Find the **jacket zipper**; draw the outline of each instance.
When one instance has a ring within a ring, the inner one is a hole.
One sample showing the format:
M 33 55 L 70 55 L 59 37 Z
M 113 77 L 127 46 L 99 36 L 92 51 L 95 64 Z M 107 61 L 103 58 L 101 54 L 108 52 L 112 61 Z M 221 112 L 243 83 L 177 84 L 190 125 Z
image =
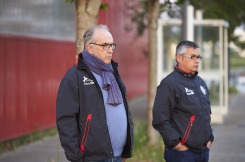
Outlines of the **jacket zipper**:
M 88 73 L 92 79 L 93 78 L 95 80 L 95 84 L 97 88 L 100 93 L 99 94 L 101 98 L 103 104 L 104 102 L 104 100 L 102 91 L 96 79 L 92 73 Z M 111 147 L 112 153 L 111 151 L 112 155 L 114 155 L 113 148 L 112 149 L 112 145 L 111 143 Z M 109 138 L 110 140 L 109 129 L 108 131 L 108 127 L 107 125 L 107 130 Z M 106 116 L 106 112 L 105 114 L 105 120 L 107 117 Z M 104 105 L 104 109 L 106 111 L 105 109 L 106 109 Z
M 92 118 L 92 114 L 88 114 L 85 127 L 84 130 L 84 134 L 82 140 L 82 142 L 80 148 L 82 152 L 83 154 L 85 150 L 86 149 L 84 149 L 88 135 L 90 126 L 90 122 Z
M 185 144 L 185 143 L 189 136 L 189 134 L 192 128 L 192 126 L 195 120 L 195 115 L 192 115 L 190 119 L 186 130 L 181 142 L 182 145 Z
M 104 102 L 103 97 L 103 95 L 99 85 L 98 84 L 95 77 L 94 76 L 90 71 L 85 68 L 84 68 L 87 72 L 88 75 L 95 80 L 95 84 L 98 89 L 100 92 L 99 94 L 102 100 L 102 102 Z M 86 142 L 86 138 L 84 141 L 84 137 L 83 138 L 80 148 L 83 153 L 84 151 L 84 147 Z M 114 155 L 113 151 L 112 144 L 111 145 L 112 155 Z M 107 126 L 107 131 L 109 136 L 109 131 Z M 86 130 L 87 123 L 86 122 L 85 130 Z M 118 74 L 118 70 L 115 71 L 117 71 L 117 75 L 119 76 Z M 91 119 L 89 120 L 89 124 L 90 126 L 90 121 Z M 92 118 L 92 114 L 88 114 L 91 115 L 91 118 Z M 105 114 L 105 119 L 106 117 L 106 112 Z M 104 109 L 105 111 L 105 107 L 104 105 Z M 88 119 L 87 117 L 87 121 L 88 123 Z M 88 136 L 88 132 L 87 134 L 86 136 Z M 113 69 L 115 70 L 114 66 Z M 85 137 L 85 135 L 86 131 L 84 134 Z M 117 78 L 116 76 L 115 78 Z M 128 115 L 127 116 L 128 118 Z M 109 137 L 110 139 L 110 136 Z
M 102 91 L 99 85 L 96 80 L 96 79 L 92 73 L 88 73 L 89 76 L 95 80 L 95 84 L 97 88 L 100 93 L 99 92 L 102 101 L 104 104 L 104 100 Z M 112 149 L 111 154 L 114 155 L 113 148 L 112 147 L 112 143 L 111 146 L 111 151 Z M 109 129 L 108 131 L 108 127 L 107 125 L 107 130 L 109 138 L 110 140 Z M 81 144 L 81 150 L 84 151 L 84 144 L 82 149 L 82 145 Z M 106 112 L 105 114 L 105 120 L 107 117 L 106 116 Z M 106 111 L 105 109 L 106 109 L 104 105 L 104 109 Z M 117 79 L 116 75 L 115 78 L 116 79 Z M 119 85 L 118 85 L 119 87 L 121 86 Z M 115 71 L 114 67 L 113 68 Z

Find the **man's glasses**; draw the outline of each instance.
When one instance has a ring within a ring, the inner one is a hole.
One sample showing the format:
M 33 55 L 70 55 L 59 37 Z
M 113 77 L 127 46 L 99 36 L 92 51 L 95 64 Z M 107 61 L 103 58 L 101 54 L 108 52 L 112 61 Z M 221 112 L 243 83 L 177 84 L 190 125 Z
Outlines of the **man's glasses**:
M 110 44 L 106 43 L 102 44 L 90 43 L 91 44 L 97 45 L 102 47 L 102 49 L 107 50 L 110 48 L 113 50 L 116 48 L 116 44 L 114 43 Z
M 185 57 L 189 58 L 194 61 L 194 60 L 198 59 L 200 62 L 202 60 L 202 56 L 198 55 L 200 56 L 192 55 L 188 55 L 180 54 L 184 57 Z

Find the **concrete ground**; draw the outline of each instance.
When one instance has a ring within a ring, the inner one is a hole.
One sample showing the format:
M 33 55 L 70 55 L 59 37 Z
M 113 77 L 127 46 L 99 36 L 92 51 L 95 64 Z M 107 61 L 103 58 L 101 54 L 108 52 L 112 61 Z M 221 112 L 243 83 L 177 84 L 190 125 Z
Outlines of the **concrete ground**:
M 234 96 L 230 104 L 229 109 L 228 115 L 224 118 L 224 123 L 221 125 L 217 125 L 213 126 L 215 140 L 211 149 L 210 156 L 210 162 L 245 162 L 245 94 L 242 94 Z
M 210 162 L 245 162 L 245 117 L 245 95 L 240 94 L 233 97 L 230 104 L 229 108 L 229 112 L 225 119 L 223 124 L 219 125 L 214 125 L 213 128 L 214 132 L 215 140 L 211 149 L 210 156 Z M 68 162 L 65 157 L 59 141 L 58 136 L 52 137 L 47 137 L 43 139 L 27 145 L 20 147 L 13 151 L 7 152 L 0 156 L 0 162 Z M 129 103 L 132 114 L 135 121 L 138 120 L 147 120 L 147 105 L 146 96 L 143 96 L 134 100 Z

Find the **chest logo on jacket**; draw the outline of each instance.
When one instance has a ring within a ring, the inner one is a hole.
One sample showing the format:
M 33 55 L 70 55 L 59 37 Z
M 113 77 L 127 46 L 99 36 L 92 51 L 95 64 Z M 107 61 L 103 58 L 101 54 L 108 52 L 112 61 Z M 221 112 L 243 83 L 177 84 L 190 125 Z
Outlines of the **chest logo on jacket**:
M 200 88 L 204 95 L 208 94 L 207 93 L 206 89 L 202 86 L 200 86 Z
M 85 85 L 90 85 L 94 84 L 94 81 L 90 79 L 88 79 L 88 78 L 84 76 L 83 79 L 84 86 Z
M 189 89 L 185 87 L 186 94 L 189 95 L 194 95 L 194 91 Z

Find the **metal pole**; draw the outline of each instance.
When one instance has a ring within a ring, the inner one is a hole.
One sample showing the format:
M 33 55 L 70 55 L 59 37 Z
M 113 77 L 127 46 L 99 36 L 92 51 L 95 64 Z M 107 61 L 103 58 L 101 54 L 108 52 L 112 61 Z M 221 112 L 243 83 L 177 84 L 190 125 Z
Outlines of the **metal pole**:
M 186 0 L 183 7 L 183 11 L 182 26 L 182 39 L 185 40 L 194 41 L 194 7 L 191 5 L 190 5 L 188 0 Z

